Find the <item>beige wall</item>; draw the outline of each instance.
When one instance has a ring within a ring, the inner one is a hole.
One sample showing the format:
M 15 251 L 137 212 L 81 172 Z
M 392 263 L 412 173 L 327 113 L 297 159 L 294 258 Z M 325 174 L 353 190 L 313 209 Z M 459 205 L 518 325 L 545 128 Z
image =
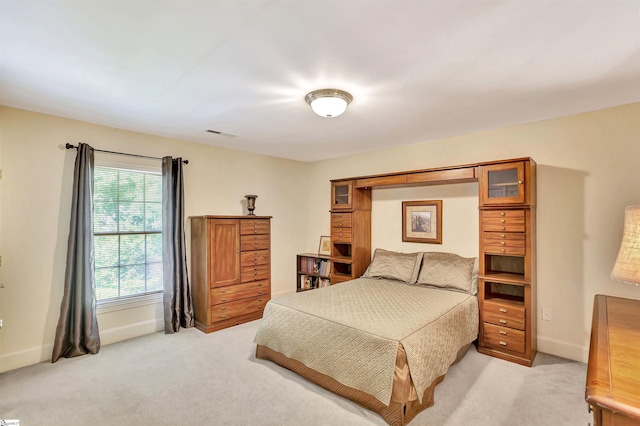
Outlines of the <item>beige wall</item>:
M 637 164 L 640 154 L 640 103 L 615 108 L 490 131 L 324 161 L 311 164 L 308 170 L 310 193 L 318 195 L 309 199 L 308 249 L 312 249 L 317 235 L 328 233 L 329 179 L 531 156 L 538 163 L 538 314 L 538 350 L 585 362 L 588 349 L 593 296 L 600 293 L 640 299 L 640 288 L 611 280 L 609 276 L 616 257 L 621 237 L 625 205 L 640 204 L 640 175 Z M 477 255 L 477 189 L 464 185 L 433 187 L 428 189 L 374 190 L 373 212 L 373 246 L 405 251 L 453 251 L 465 256 Z M 401 201 L 413 199 L 443 199 L 443 246 L 401 243 Z M 552 309 L 552 321 L 541 321 L 542 307 Z
M 258 193 L 256 214 L 273 215 L 272 238 L 273 294 L 292 291 L 295 282 L 294 259 L 297 252 L 317 250 L 320 235 L 329 235 L 329 179 L 530 156 L 538 163 L 538 346 L 540 351 L 586 361 L 593 296 L 600 293 L 640 299 L 640 289 L 609 279 L 620 240 L 625 205 L 640 204 L 640 174 L 635 170 L 640 153 L 640 103 L 600 111 L 314 163 L 303 163 L 240 152 L 116 129 L 4 107 L 0 108 L 0 250 L 2 265 L 0 269 L 0 316 L 6 324 L 0 332 L 0 372 L 48 359 L 58 315 L 64 269 L 74 152 L 63 149 L 65 142 L 87 142 L 97 148 L 161 156 L 166 155 L 181 156 L 191 161 L 185 169 L 186 215 L 215 214 L 244 214 L 241 204 L 246 193 Z M 372 243 L 376 246 L 401 251 L 432 250 L 452 251 L 465 256 L 477 256 L 477 188 L 473 183 L 421 188 L 376 190 L 374 194 Z M 401 204 L 402 200 L 443 199 L 443 246 L 401 243 Z M 162 318 L 161 306 L 154 304 L 99 315 L 100 332 L 105 344 L 160 329 Z M 541 321 L 540 311 L 544 307 L 552 309 L 553 321 Z
M 6 287 L 0 290 L 0 316 L 4 321 L 4 328 L 0 332 L 0 372 L 49 359 L 61 301 L 69 223 L 70 197 L 75 150 L 64 150 L 64 143 L 86 142 L 98 149 L 121 151 L 161 157 L 165 155 L 180 156 L 189 160 L 184 172 L 186 215 L 220 214 L 227 215 L 243 215 L 244 194 L 258 194 L 256 214 L 272 216 L 272 274 L 274 295 L 292 290 L 295 282 L 295 255 L 306 243 L 306 220 L 295 182 L 304 187 L 306 178 L 305 163 L 246 153 L 122 130 L 0 106 L 0 166 L 2 173 L 0 184 L 0 254 L 2 258 L 0 281 Z M 162 328 L 162 308 L 158 303 L 100 314 L 98 320 L 103 344 L 155 331 Z M 129 158 L 120 156 L 119 161 L 134 161 Z

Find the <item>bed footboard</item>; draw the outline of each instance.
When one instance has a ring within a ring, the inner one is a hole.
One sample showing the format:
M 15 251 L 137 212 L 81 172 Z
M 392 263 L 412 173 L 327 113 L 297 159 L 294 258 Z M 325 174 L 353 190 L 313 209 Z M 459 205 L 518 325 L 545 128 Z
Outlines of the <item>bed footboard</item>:
M 444 375 L 437 377 L 425 391 L 421 403 L 417 400 L 400 402 L 392 402 L 388 407 L 372 396 L 364 392 L 344 385 L 332 378 L 316 371 L 293 359 L 287 357 L 265 346 L 257 345 L 256 350 L 256 358 L 272 361 L 277 364 L 294 372 L 312 382 L 336 394 L 355 402 L 364 407 L 379 414 L 391 426 L 402 426 L 407 424 L 420 412 L 434 404 L 434 394 L 435 386 L 443 381 Z

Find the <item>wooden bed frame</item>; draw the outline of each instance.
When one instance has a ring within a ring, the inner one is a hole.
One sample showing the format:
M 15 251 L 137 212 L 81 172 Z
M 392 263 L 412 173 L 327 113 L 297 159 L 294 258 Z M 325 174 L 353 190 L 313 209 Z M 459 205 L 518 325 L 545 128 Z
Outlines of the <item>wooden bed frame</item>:
M 294 372 L 308 380 L 336 394 L 346 398 L 380 415 L 391 426 L 403 426 L 407 424 L 419 413 L 434 404 L 434 397 L 435 387 L 444 380 L 444 375 L 437 377 L 425 391 L 422 398 L 422 403 L 417 400 L 401 402 L 392 401 L 388 407 L 377 399 L 362 391 L 344 385 L 332 378 L 316 371 L 296 360 L 287 357 L 265 346 L 257 345 L 256 350 L 256 358 L 270 361 Z M 459 350 L 454 364 L 458 362 L 465 355 L 471 344 L 468 344 Z

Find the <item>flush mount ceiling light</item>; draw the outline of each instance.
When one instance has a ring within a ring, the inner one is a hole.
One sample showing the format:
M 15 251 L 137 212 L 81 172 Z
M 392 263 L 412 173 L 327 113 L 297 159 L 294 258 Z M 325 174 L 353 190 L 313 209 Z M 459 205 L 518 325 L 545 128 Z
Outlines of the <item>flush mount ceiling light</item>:
M 353 99 L 352 95 L 345 91 L 337 89 L 320 89 L 308 93 L 305 97 L 306 102 L 309 104 L 314 112 L 321 117 L 330 118 L 336 117 L 344 113 L 348 105 Z

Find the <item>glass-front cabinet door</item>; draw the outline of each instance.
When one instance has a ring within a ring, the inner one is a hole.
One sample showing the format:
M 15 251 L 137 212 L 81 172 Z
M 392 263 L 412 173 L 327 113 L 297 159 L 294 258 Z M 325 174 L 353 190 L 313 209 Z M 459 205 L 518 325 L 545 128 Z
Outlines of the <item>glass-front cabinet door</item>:
M 525 201 L 525 166 L 524 162 L 517 162 L 513 163 L 509 163 L 481 166 L 480 205 L 486 205 L 513 204 L 523 204 Z
M 331 209 L 352 209 L 352 203 L 353 181 L 345 181 L 343 182 L 332 182 L 332 204 Z

